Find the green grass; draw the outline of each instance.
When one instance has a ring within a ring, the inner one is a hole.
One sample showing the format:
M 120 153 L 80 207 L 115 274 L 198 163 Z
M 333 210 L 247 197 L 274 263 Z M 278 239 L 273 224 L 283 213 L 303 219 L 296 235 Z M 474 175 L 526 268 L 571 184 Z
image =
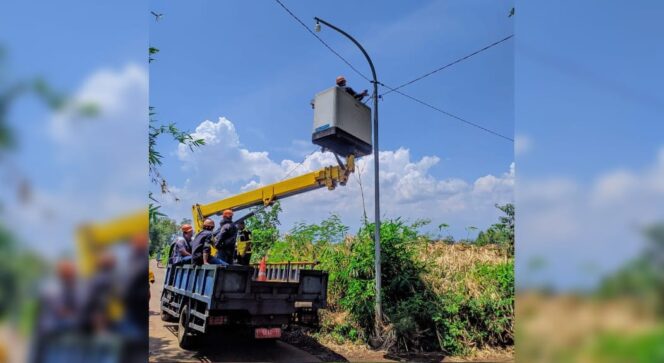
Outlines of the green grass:
M 593 346 L 589 355 L 594 359 L 604 362 L 637 363 L 664 362 L 664 325 L 653 331 L 636 335 L 616 334 L 603 334 L 599 336 L 597 342 Z

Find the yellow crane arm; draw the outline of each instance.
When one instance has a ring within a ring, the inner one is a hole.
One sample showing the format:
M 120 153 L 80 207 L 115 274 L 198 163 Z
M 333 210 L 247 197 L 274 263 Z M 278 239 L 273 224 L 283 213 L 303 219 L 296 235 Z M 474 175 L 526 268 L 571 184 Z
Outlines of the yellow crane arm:
M 136 237 L 142 234 L 147 235 L 149 228 L 148 211 L 144 210 L 139 212 L 121 217 L 105 223 L 91 223 L 80 226 L 77 231 L 77 244 L 79 255 L 79 265 L 84 276 L 89 276 L 94 270 L 97 256 L 99 250 L 112 244 Z
M 337 185 L 345 185 L 351 172 L 354 172 L 354 155 L 349 155 L 346 159 L 346 165 L 330 166 L 305 174 L 265 186 L 204 205 L 196 204 L 192 206 L 192 214 L 196 232 L 199 232 L 202 228 L 203 221 L 210 216 L 220 214 L 223 210 L 230 209 L 236 211 L 251 207 L 263 205 L 267 206 L 276 200 L 303 193 L 320 188 L 325 187 L 329 190 L 335 189 Z

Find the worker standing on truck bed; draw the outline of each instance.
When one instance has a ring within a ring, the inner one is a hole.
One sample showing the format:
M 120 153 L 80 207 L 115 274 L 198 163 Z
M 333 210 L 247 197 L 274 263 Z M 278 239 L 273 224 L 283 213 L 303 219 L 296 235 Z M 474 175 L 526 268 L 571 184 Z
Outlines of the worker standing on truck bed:
M 214 256 L 210 256 L 211 245 L 213 238 L 214 221 L 212 219 L 206 218 L 203 223 L 203 228 L 195 237 L 192 244 L 192 262 L 197 265 L 208 264 L 228 265 L 226 262 Z
M 170 256 L 172 263 L 179 263 L 186 264 L 191 263 L 191 259 L 193 230 L 192 226 L 189 224 L 184 224 L 181 226 L 182 236 L 178 236 L 175 240 L 171 249 L 172 256 Z
M 237 259 L 239 264 L 244 265 L 249 265 L 251 257 L 251 231 L 245 228 L 245 224 L 244 220 L 242 220 L 237 222 L 238 232 L 237 253 Z
M 339 76 L 336 78 L 336 82 L 337 86 L 343 89 L 349 94 L 355 98 L 356 100 L 361 101 L 364 97 L 368 95 L 368 90 L 365 89 L 362 93 L 357 93 L 350 87 L 346 86 L 346 80 L 344 76 Z
M 219 228 L 215 234 L 217 242 L 216 249 L 217 247 L 217 257 L 227 263 L 232 264 L 234 259 L 235 247 L 237 237 L 238 229 L 232 219 L 233 215 L 233 211 L 229 209 L 223 211 Z

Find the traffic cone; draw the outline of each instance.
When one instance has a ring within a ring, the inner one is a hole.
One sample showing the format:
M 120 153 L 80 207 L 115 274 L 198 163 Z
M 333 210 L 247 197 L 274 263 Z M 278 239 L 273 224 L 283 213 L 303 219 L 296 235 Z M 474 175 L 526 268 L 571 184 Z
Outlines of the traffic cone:
M 257 281 L 265 281 L 267 280 L 266 269 L 266 257 L 263 257 L 260 262 L 259 265 L 259 270 L 257 278 Z

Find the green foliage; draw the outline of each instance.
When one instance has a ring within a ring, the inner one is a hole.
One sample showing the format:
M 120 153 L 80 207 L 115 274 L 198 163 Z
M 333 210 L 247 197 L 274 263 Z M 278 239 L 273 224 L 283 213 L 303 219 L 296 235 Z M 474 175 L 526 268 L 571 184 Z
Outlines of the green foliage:
M 446 223 L 442 223 L 438 225 L 438 227 L 439 232 L 438 239 L 448 244 L 452 244 L 455 242 L 454 237 L 450 235 L 449 230 L 450 225 Z
M 6 76 L 7 67 L 6 60 L 6 49 L 0 46 L 0 150 L 10 150 L 16 146 L 16 139 L 8 118 L 11 105 L 22 96 L 30 95 L 34 95 L 50 109 L 55 111 L 62 110 L 65 106 L 69 107 L 71 111 L 77 112 L 80 117 L 94 117 L 99 113 L 99 109 L 98 105 L 91 103 L 74 104 L 66 94 L 53 88 L 46 80 L 40 77 L 36 77 L 27 79 L 13 80 Z
M 481 231 L 478 235 L 475 241 L 476 245 L 481 246 L 493 244 L 502 247 L 508 255 L 513 256 L 514 254 L 514 234 L 515 212 L 514 205 L 510 203 L 503 205 L 496 204 L 496 208 L 500 209 L 505 214 L 499 217 L 499 223 L 494 224 L 485 231 Z
M 647 228 L 644 232 L 649 242 L 644 251 L 639 257 L 627 263 L 616 272 L 604 278 L 597 291 L 598 295 L 607 298 L 622 296 L 627 296 L 638 299 L 661 316 L 664 316 L 664 222 Z
M 151 46 L 150 48 L 149 46 L 149 57 L 148 59 L 150 64 L 155 58 L 151 57 L 159 52 L 159 49 Z
M 505 346 L 514 344 L 513 329 L 514 301 L 514 285 L 513 262 L 495 265 L 478 265 L 467 278 L 472 279 L 480 285 L 482 293 L 477 296 L 473 296 L 466 291 L 449 291 L 439 296 L 439 308 L 432 314 L 436 327 L 437 337 L 441 350 L 453 354 L 463 354 L 468 353 L 470 346 Z
M 657 362 L 664 362 L 664 356 L 664 327 L 659 328 L 650 332 L 633 336 L 622 334 L 605 334 L 598 337 L 597 342 L 592 349 L 590 354 L 594 361 L 609 362 L 632 362 L 636 363 Z
M 281 211 L 281 207 L 279 202 L 275 202 L 270 208 L 259 208 L 254 210 L 255 212 L 254 216 L 246 220 L 246 228 L 252 232 L 252 262 L 259 261 L 277 242 L 279 238 L 279 232 L 278 227 L 280 223 L 278 216 Z
M 17 271 L 14 270 L 11 265 L 7 263 L 0 264 L 0 283 L 3 287 L 0 291 L 0 317 L 4 316 L 11 306 L 12 297 L 16 292 L 16 287 Z M 4 256 L 12 256 L 16 254 L 15 242 L 12 236 L 6 228 L 0 224 L 0 253 Z M 7 260 L 8 262 L 12 260 Z
M 185 145 L 192 151 L 196 148 L 205 145 L 205 139 L 194 139 L 190 133 L 178 129 L 175 123 L 166 124 L 161 124 L 154 117 L 156 114 L 153 107 L 149 107 L 149 114 L 150 118 L 149 123 L 149 151 L 148 159 L 149 163 L 149 171 L 152 182 L 159 183 L 163 180 L 159 174 L 157 169 L 162 163 L 163 156 L 156 149 L 157 141 L 160 136 L 165 134 L 171 136 L 173 140 Z
M 33 315 L 25 314 L 23 310 L 34 297 L 36 284 L 47 274 L 48 263 L 34 253 L 24 249 L 20 246 L 19 242 L 13 234 L 0 223 L 0 253 L 4 257 L 4 261 L 0 266 L 0 301 L 0 322 L 6 318 L 18 320 L 19 325 L 24 326 L 32 326 Z M 26 269 L 25 266 L 31 266 Z
M 390 349 L 401 351 L 443 351 L 449 354 L 466 354 L 471 347 L 492 346 L 504 346 L 513 344 L 514 267 L 512 258 L 503 263 L 473 265 L 471 271 L 461 272 L 452 278 L 470 282 L 475 291 L 460 287 L 434 291 L 423 278 L 431 269 L 443 268 L 426 264 L 426 250 L 431 242 L 418 229 L 430 221 L 420 220 L 410 224 L 398 218 L 381 222 L 383 312 L 387 326 L 384 336 Z M 348 235 L 348 228 L 342 224 L 338 216 L 333 215 L 318 224 L 298 224 L 280 239 L 277 230 L 279 211 L 273 209 L 270 213 L 262 211 L 247 223 L 255 237 L 260 236 L 260 254 L 269 253 L 269 261 L 319 260 L 318 268 L 329 272 L 328 307 L 330 312 L 344 316 L 343 322 L 324 322 L 320 334 L 325 334 L 337 342 L 366 340 L 374 334 L 374 301 L 375 297 L 373 224 L 364 224 L 355 236 Z
M 178 226 L 174 220 L 164 217 L 156 217 L 156 222 L 150 223 L 149 234 L 150 241 L 149 250 L 149 254 L 152 255 L 160 250 L 165 254 L 170 244 L 173 240 L 178 231 Z
M 310 224 L 298 223 L 284 236 L 282 241 L 277 242 L 271 249 L 269 253 L 270 260 L 275 262 L 286 261 L 320 261 L 321 258 L 326 258 L 331 251 L 332 245 L 341 243 L 346 236 L 349 228 L 342 224 L 340 218 L 333 213 L 330 217 L 324 220 L 319 224 Z

